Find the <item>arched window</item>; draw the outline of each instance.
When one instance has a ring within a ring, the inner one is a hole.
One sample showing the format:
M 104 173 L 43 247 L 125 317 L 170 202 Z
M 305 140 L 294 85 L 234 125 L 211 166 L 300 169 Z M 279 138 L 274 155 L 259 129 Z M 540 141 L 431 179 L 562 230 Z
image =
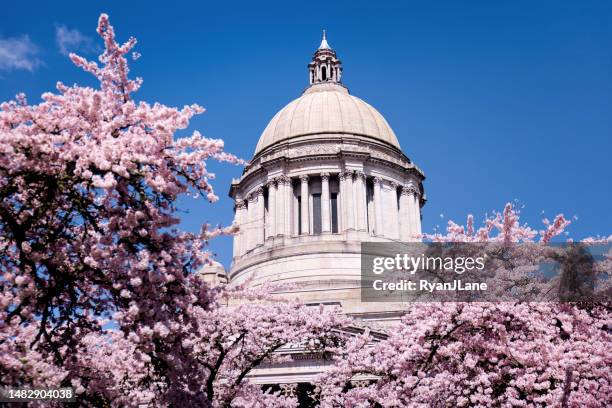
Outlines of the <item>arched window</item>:
M 326 72 L 326 68 L 324 65 L 322 68 L 322 79 L 324 82 L 327 78 Z

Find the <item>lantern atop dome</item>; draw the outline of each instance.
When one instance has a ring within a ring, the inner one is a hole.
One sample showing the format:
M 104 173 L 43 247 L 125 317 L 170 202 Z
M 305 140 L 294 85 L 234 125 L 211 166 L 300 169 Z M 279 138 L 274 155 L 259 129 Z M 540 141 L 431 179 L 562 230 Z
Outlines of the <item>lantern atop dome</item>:
M 323 37 L 319 47 L 314 54 L 312 61 L 308 64 L 309 74 L 309 82 L 311 85 L 323 83 L 341 83 L 342 65 L 341 61 L 337 58 L 336 53 L 330 46 L 326 37 L 326 31 L 323 29 Z

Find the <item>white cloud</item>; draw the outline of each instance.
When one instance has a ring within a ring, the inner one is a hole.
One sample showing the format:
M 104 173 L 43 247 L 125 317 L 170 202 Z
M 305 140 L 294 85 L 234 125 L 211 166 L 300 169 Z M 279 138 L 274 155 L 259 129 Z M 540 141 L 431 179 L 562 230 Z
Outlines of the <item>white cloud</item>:
M 37 57 L 38 49 L 34 43 L 33 44 L 28 35 L 24 35 L 19 37 L 0 38 L 0 70 L 24 69 L 31 72 L 42 63 Z
M 98 47 L 96 47 L 91 38 L 82 34 L 78 29 L 70 29 L 64 25 L 56 25 L 56 40 L 60 53 L 67 55 L 71 52 L 84 52 L 86 53 L 98 51 Z

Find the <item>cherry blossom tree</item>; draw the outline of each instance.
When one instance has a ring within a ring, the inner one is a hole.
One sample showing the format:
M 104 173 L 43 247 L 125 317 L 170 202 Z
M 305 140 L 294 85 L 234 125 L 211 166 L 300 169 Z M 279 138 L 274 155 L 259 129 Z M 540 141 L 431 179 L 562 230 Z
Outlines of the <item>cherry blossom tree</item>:
M 100 58 L 102 66 L 71 54 L 72 62 L 98 77 L 101 89 L 57 84 L 58 94 L 44 93 L 40 105 L 27 105 L 24 95 L 0 106 L 0 260 L 2 268 L 0 321 L 5 325 L 40 320 L 35 342 L 44 342 L 54 350 L 58 361 L 65 359 L 58 351 L 60 345 L 68 344 L 76 331 L 97 331 L 97 316 L 109 316 L 116 311 L 129 310 L 120 321 L 121 326 L 133 330 L 174 319 L 193 303 L 192 292 L 186 289 L 190 274 L 205 262 L 208 256 L 204 249 L 208 236 L 206 229 L 197 235 L 173 230 L 177 222 L 174 203 L 180 194 L 205 194 L 211 202 L 216 199 L 209 181 L 212 176 L 205 167 L 207 158 L 238 162 L 237 158 L 223 152 L 223 141 L 203 138 L 197 131 L 189 137 L 174 139 L 176 131 L 187 128 L 190 118 L 204 110 L 196 104 L 179 109 L 136 101 L 131 97 L 143 81 L 128 79 L 127 55 L 137 42 L 133 39 L 120 46 L 106 15 L 102 15 L 97 29 L 106 47 Z M 204 305 L 206 298 L 196 300 Z
M 340 330 L 349 324 L 349 320 L 337 311 L 305 306 L 295 301 L 289 301 L 272 297 L 266 290 L 216 287 L 208 294 L 211 301 L 206 309 L 195 305 L 188 311 L 192 319 L 174 333 L 160 325 L 149 331 L 132 332 L 126 336 L 119 330 L 105 330 L 80 336 L 71 348 L 63 346 L 61 352 L 71 353 L 72 358 L 64 360 L 61 365 L 42 347 L 30 347 L 38 330 L 37 325 L 17 325 L 0 333 L 0 352 L 3 371 L 0 379 L 4 385 L 23 385 L 41 387 L 71 386 L 78 396 L 78 402 L 84 406 L 136 406 L 144 403 L 151 407 L 159 406 L 270 407 L 296 407 L 296 398 L 268 392 L 248 381 L 248 375 L 261 364 L 278 364 L 287 360 L 290 351 L 307 352 L 324 352 L 341 347 L 345 340 Z
M 204 196 L 213 203 L 217 198 L 209 181 L 214 177 L 205 164 L 211 159 L 239 164 L 244 162 L 223 151 L 223 141 L 204 138 L 197 132 L 180 137 L 192 117 L 204 111 L 196 104 L 179 109 L 133 99 L 143 80 L 128 78 L 128 56 L 137 42 L 133 38 L 119 45 L 107 15 L 101 14 L 97 30 L 106 45 L 98 63 L 70 54 L 73 63 L 98 78 L 99 88 L 57 84 L 58 93 L 44 93 L 40 104 L 29 106 L 24 95 L 0 105 L 0 345 L 0 386 L 74 386 L 80 405 L 133 406 L 145 401 L 151 406 L 238 406 L 296 405 L 294 400 L 267 393 L 249 384 L 246 377 L 256 365 L 280 358 L 276 351 L 293 343 L 319 349 L 338 344 L 336 329 L 345 323 L 335 310 L 312 309 L 295 302 L 271 301 L 265 291 L 209 286 L 195 273 L 210 260 L 206 242 L 217 235 L 236 232 L 236 226 L 212 230 L 205 226 L 198 235 L 177 230 L 176 201 L 181 195 Z
M 399 326 L 391 330 L 387 339 L 377 342 L 367 333 L 354 339 L 344 347 L 336 350 L 336 365 L 319 379 L 321 406 L 369 407 L 375 405 L 386 407 L 472 406 L 599 407 L 612 405 L 612 374 L 609 368 L 612 362 L 610 347 L 612 340 L 611 317 L 608 293 L 605 301 L 582 303 L 558 302 L 431 302 L 410 304 Z M 551 223 L 545 221 L 545 229 L 539 232 L 519 223 L 519 214 L 508 204 L 503 212 L 487 219 L 484 226 L 475 231 L 472 216 L 464 227 L 450 221 L 446 235 L 434 234 L 424 237 L 437 242 L 499 242 L 511 245 L 518 242 L 533 243 L 537 236 L 543 248 L 569 224 L 561 214 Z M 609 283 L 609 254 L 602 264 Z

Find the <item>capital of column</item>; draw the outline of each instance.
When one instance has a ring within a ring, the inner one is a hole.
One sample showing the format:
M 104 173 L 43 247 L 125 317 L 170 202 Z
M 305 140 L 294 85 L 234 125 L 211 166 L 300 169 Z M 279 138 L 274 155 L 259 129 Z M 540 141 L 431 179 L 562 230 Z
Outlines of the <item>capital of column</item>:
M 276 178 L 276 180 L 279 185 L 284 184 L 289 184 L 290 180 L 290 178 L 289 177 L 285 175 L 281 175 Z
M 394 181 L 390 181 L 390 186 L 394 189 L 398 189 L 396 188 L 400 186 L 399 185 L 398 183 Z
M 356 171 L 355 174 L 357 178 L 360 178 L 364 180 L 366 179 L 366 174 L 362 171 Z
M 287 384 L 279 384 L 281 389 L 281 393 L 285 396 L 290 397 L 292 397 L 296 395 L 298 383 L 289 383 Z
M 324 181 L 328 181 L 330 176 L 330 173 L 324 172 L 325 173 L 321 173 L 321 176 L 320 174 L 322 180 Z
M 236 201 L 235 205 L 237 210 L 243 209 L 246 208 L 246 202 L 243 200 L 236 200 Z
M 264 190 L 263 186 L 259 186 L 261 187 L 258 187 L 255 193 L 257 195 L 262 195 L 264 194 Z
M 383 181 L 384 180 L 380 177 L 376 176 L 377 177 L 373 177 L 373 181 L 375 184 L 379 184 L 382 185 Z
M 302 183 L 307 183 L 309 178 L 309 176 L 307 175 L 300 175 L 299 177 Z
M 340 180 L 342 180 L 351 179 L 353 175 L 353 172 L 347 171 L 343 171 L 345 172 L 341 172 L 339 175 Z
M 273 178 L 267 181 L 266 185 L 268 188 L 274 187 L 275 183 L 276 185 L 278 181 L 278 178 Z
M 247 197 L 247 201 L 252 202 L 256 201 L 257 197 L 257 196 L 256 192 L 251 192 Z
M 369 386 L 370 382 L 367 380 L 359 380 L 355 381 L 352 381 L 351 384 L 356 388 L 363 388 Z
M 419 196 L 419 192 L 414 186 L 410 185 L 405 185 L 407 186 L 402 186 L 401 193 L 401 195 L 413 195 L 418 197 Z

